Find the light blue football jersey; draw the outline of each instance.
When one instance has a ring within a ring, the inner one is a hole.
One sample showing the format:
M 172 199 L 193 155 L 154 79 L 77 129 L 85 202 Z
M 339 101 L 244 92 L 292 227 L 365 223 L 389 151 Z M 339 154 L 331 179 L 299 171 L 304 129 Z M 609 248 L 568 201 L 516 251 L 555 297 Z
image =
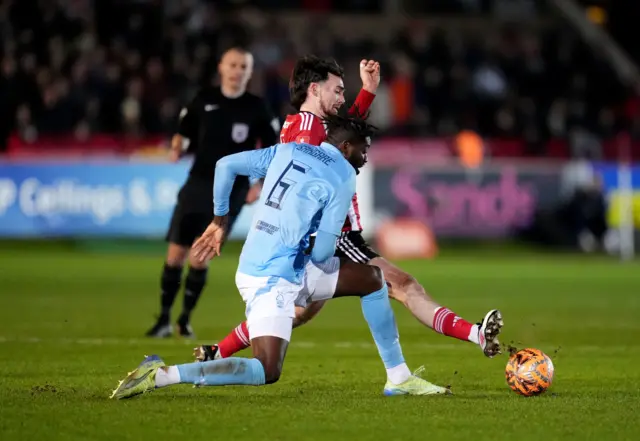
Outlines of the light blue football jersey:
M 305 262 L 304 250 L 308 247 L 310 234 L 320 231 L 339 236 L 356 189 L 356 171 L 336 147 L 327 143 L 317 145 L 289 143 L 277 145 L 269 148 L 243 152 L 225 157 L 217 162 L 214 187 L 214 211 L 216 215 L 225 215 L 229 209 L 229 197 L 235 176 L 244 175 L 256 178 L 265 178 L 260 200 L 258 201 L 252 224 L 240 256 L 238 271 L 249 276 L 282 278 L 294 283 L 301 283 Z

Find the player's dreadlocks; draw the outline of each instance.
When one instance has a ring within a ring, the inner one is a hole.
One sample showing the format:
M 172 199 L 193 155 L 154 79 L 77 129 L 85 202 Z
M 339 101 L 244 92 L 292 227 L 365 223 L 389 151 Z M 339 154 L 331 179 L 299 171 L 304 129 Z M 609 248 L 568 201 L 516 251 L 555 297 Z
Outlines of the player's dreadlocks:
M 332 144 L 337 145 L 344 141 L 352 143 L 363 142 L 370 144 L 370 138 L 376 133 L 377 128 L 367 122 L 368 114 L 361 115 L 357 110 L 349 115 L 330 115 L 322 119 L 327 131 L 327 142 Z

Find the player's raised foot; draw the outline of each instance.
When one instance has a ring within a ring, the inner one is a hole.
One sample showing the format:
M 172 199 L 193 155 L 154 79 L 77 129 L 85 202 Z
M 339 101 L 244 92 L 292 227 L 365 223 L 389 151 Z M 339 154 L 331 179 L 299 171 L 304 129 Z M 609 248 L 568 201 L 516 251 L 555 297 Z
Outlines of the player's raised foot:
M 203 345 L 195 348 L 193 354 L 197 361 L 203 362 L 222 358 L 219 350 L 218 345 Z
M 118 386 L 113 392 L 110 398 L 123 399 L 128 398 L 148 392 L 155 389 L 155 379 L 158 369 L 166 365 L 158 355 L 152 355 L 145 358 L 136 369 L 128 374 L 126 378 L 119 382 Z
M 418 376 L 425 368 L 420 366 L 408 380 L 403 383 L 397 385 L 389 381 L 388 380 L 382 393 L 386 396 L 409 395 L 445 395 L 452 394 L 451 390 L 431 383 Z
M 478 338 L 479 344 L 485 355 L 490 358 L 494 357 L 496 355 L 501 353 L 500 345 L 498 337 L 504 324 L 501 312 L 495 309 L 487 313 L 481 323 L 477 323 L 479 327 L 478 332 Z
M 188 318 L 180 317 L 176 324 L 177 331 L 179 336 L 190 339 L 195 339 L 196 336 L 191 326 Z
M 146 337 L 159 338 L 167 338 L 171 336 L 173 332 L 172 327 L 168 318 L 160 316 L 157 320 L 153 327 L 146 332 Z

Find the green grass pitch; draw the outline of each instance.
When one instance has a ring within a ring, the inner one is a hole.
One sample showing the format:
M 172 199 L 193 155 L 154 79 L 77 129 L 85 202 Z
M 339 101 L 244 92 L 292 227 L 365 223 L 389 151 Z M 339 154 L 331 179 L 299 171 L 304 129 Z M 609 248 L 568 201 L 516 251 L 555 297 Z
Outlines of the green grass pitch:
M 443 304 L 475 322 L 490 308 L 502 309 L 505 322 L 503 342 L 543 349 L 555 360 L 556 374 L 552 388 L 541 397 L 523 398 L 508 390 L 503 376 L 507 355 L 486 360 L 477 347 L 435 334 L 415 321 L 399 304 L 395 306 L 404 352 L 411 368 L 426 365 L 426 379 L 453 387 L 453 397 L 382 397 L 385 374 L 361 313 L 357 298 L 334 300 L 313 323 L 295 331 L 280 383 L 266 387 L 193 388 L 187 385 L 164 389 L 125 402 L 107 399 L 119 380 L 148 354 L 157 353 L 168 363 L 190 362 L 193 343 L 175 338 L 161 341 L 141 337 L 152 322 L 158 306 L 158 282 L 164 253 L 102 253 L 18 244 L 0 247 L 0 440 L 272 440 L 523 440 L 636 440 L 640 434 L 640 264 L 622 264 L 610 259 L 579 256 L 446 251 L 435 261 L 401 262 Z M 211 265 L 209 282 L 192 323 L 202 341 L 219 339 L 243 318 L 243 304 L 233 285 L 238 249 L 233 247 Z

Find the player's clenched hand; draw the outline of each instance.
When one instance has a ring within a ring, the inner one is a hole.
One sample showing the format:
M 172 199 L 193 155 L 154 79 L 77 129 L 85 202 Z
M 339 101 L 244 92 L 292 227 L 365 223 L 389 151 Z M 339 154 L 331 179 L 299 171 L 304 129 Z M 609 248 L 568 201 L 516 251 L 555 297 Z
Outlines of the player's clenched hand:
M 202 235 L 196 240 L 192 246 L 192 252 L 194 257 L 201 262 L 213 259 L 215 256 L 219 256 L 221 253 L 221 247 L 225 240 L 228 223 L 228 215 L 223 216 L 216 216 L 214 219 Z
M 363 59 L 360 63 L 360 74 L 363 85 L 363 89 L 375 94 L 380 83 L 380 63 L 374 60 L 369 60 Z

